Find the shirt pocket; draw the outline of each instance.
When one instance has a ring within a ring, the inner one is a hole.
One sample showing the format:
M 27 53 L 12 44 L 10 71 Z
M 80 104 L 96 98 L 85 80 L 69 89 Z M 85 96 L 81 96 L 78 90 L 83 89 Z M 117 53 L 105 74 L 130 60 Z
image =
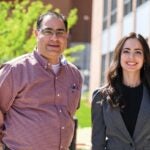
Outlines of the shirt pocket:
M 68 90 L 68 98 L 67 102 L 68 106 L 67 105 L 68 109 L 68 110 L 72 116 L 73 116 L 75 112 L 79 105 L 80 101 L 81 91 L 76 84 L 72 84 L 72 85 Z

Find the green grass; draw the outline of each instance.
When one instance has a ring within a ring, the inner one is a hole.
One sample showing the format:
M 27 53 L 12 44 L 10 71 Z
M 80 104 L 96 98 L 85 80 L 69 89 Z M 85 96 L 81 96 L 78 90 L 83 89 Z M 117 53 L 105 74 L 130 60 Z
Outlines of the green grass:
M 80 128 L 86 127 L 90 127 L 91 125 L 91 106 L 89 100 L 88 100 L 86 95 L 84 95 L 83 97 L 82 95 L 80 106 L 81 107 L 77 110 L 76 115 L 75 115 L 78 121 L 78 127 L 82 127 Z

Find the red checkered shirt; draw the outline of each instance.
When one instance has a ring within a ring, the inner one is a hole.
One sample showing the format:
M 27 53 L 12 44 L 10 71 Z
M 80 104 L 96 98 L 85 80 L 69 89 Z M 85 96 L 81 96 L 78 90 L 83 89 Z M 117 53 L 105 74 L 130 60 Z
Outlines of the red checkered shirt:
M 60 70 L 56 76 L 51 69 L 51 65 L 48 65 L 48 61 L 41 56 L 35 51 L 33 53 L 27 54 L 19 57 L 11 61 L 4 64 L 0 70 L 0 109 L 4 116 L 4 122 L 0 114 L 0 122 L 3 134 L 2 138 L 2 142 L 4 143 L 12 150 L 67 150 L 72 140 L 73 135 L 74 131 L 74 126 L 73 117 L 76 110 L 79 105 L 81 90 L 82 79 L 80 74 L 76 67 L 69 63 L 67 63 L 62 57 L 61 62 Z

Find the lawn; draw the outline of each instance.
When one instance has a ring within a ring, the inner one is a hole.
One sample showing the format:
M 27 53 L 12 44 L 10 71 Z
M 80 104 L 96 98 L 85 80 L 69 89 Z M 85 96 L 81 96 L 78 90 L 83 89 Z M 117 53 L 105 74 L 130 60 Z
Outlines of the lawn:
M 83 95 L 85 96 L 82 96 L 80 106 L 81 107 L 77 110 L 76 115 L 75 115 L 78 121 L 78 127 L 82 127 L 80 128 L 86 127 L 90 127 L 91 125 L 91 106 L 89 100 L 88 101 L 87 96 Z

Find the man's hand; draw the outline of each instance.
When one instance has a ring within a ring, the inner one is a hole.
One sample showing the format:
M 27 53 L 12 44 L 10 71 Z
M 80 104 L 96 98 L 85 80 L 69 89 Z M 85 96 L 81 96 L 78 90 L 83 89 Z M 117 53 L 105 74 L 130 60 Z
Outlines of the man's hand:
M 0 128 L 3 124 L 4 120 L 4 116 L 1 110 L 0 111 Z

